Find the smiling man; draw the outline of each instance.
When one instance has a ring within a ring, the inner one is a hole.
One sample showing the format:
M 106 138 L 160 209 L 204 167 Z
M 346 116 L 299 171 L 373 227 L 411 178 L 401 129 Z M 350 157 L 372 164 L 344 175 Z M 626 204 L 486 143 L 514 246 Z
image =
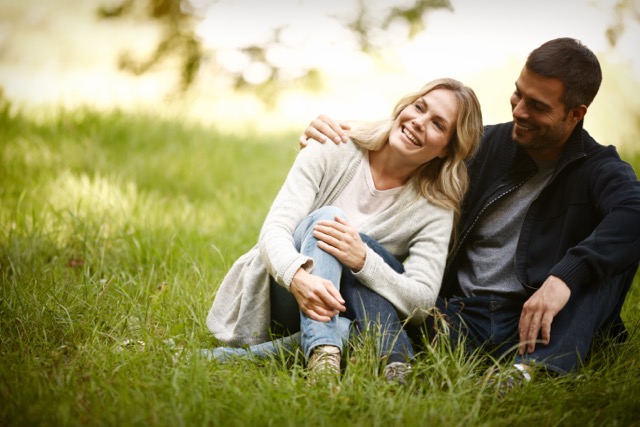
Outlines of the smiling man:
M 470 351 L 480 348 L 498 357 L 514 351 L 514 363 L 523 378 L 529 379 L 532 365 L 562 374 L 577 369 L 585 359 L 596 337 L 605 336 L 623 339 L 627 334 L 619 314 L 640 260 L 640 184 L 631 166 L 620 159 L 614 147 L 600 145 L 583 128 L 584 118 L 602 80 L 600 64 L 593 52 L 576 39 L 558 38 L 547 42 L 531 52 L 517 80 L 511 99 L 513 122 L 487 126 L 478 153 L 469 165 L 471 185 L 464 202 L 458 229 L 457 243 L 450 255 L 437 305 L 449 325 L 450 337 L 455 344 L 461 335 Z M 326 116 L 319 116 L 307 129 L 301 143 L 308 137 L 337 140 L 344 136 L 340 125 Z

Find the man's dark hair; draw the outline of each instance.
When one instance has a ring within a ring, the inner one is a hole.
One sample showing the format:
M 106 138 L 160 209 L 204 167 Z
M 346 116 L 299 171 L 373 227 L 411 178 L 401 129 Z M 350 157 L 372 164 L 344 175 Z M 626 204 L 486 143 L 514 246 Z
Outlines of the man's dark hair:
M 563 100 L 567 111 L 580 105 L 589 106 L 598 92 L 602 79 L 602 74 L 599 61 L 593 52 L 578 40 L 571 38 L 559 38 L 548 41 L 532 51 L 528 57 L 525 66 L 530 71 L 546 77 L 557 78 L 563 82 L 565 89 Z

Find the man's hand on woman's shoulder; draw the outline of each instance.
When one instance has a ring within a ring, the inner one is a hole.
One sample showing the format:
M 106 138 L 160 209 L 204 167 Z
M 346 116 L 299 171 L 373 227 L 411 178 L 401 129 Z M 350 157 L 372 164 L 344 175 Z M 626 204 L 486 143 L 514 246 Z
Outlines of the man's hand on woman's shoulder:
M 337 144 L 347 141 L 347 137 L 344 131 L 350 130 L 350 126 L 348 124 L 336 121 L 327 115 L 321 114 L 311 122 L 299 139 L 300 147 L 303 148 L 308 144 L 308 139 L 314 139 L 323 143 L 329 139 Z

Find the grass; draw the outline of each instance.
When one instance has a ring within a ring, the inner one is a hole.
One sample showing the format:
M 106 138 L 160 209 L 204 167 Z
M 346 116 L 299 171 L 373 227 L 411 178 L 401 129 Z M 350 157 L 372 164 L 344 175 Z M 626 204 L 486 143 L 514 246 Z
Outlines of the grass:
M 189 353 L 217 345 L 203 323 L 219 282 L 233 261 L 255 242 L 261 223 L 295 155 L 298 143 L 296 134 L 236 136 L 218 133 L 215 129 L 141 114 L 99 113 L 86 110 L 54 113 L 34 120 L 4 104 L 0 106 L 0 426 L 46 425 L 64 426 L 137 425 L 355 425 L 640 425 L 640 355 L 638 275 L 622 312 L 631 332 L 628 343 L 598 350 L 579 373 L 556 379 L 541 378 L 501 400 L 483 382 L 486 360 L 465 357 L 442 342 L 426 348 L 415 367 L 416 376 L 410 387 L 399 389 L 388 385 L 379 377 L 370 344 L 358 345 L 338 387 L 308 386 L 299 354 L 285 354 L 265 362 L 211 363 Z M 640 170 L 640 155 L 628 155 L 628 160 Z M 174 356 L 177 347 L 186 349 L 182 356 Z

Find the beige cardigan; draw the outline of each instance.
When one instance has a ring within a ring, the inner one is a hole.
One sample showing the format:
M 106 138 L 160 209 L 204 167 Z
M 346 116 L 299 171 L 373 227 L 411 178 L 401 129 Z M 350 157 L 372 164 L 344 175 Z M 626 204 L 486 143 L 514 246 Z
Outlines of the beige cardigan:
M 313 260 L 299 253 L 294 247 L 293 234 L 296 227 L 309 213 L 332 203 L 351 179 L 364 156 L 364 150 L 350 141 L 340 145 L 310 141 L 309 145 L 299 153 L 282 187 L 273 203 L 262 228 L 258 244 L 236 261 L 223 280 L 216 294 L 207 318 L 207 326 L 220 341 L 228 345 L 251 345 L 269 340 L 270 306 L 269 280 L 271 276 L 282 286 L 288 289 L 295 273 L 301 266 L 310 271 Z M 403 318 L 408 318 L 412 324 L 424 321 L 425 310 L 433 307 L 440 288 L 453 222 L 453 212 L 433 205 L 420 195 L 413 184 L 408 184 L 391 207 L 363 224 L 359 230 L 376 240 L 391 253 L 404 262 L 405 272 L 400 275 L 387 265 L 380 256 L 367 247 L 366 264 L 356 275 L 360 282 L 391 302 Z

